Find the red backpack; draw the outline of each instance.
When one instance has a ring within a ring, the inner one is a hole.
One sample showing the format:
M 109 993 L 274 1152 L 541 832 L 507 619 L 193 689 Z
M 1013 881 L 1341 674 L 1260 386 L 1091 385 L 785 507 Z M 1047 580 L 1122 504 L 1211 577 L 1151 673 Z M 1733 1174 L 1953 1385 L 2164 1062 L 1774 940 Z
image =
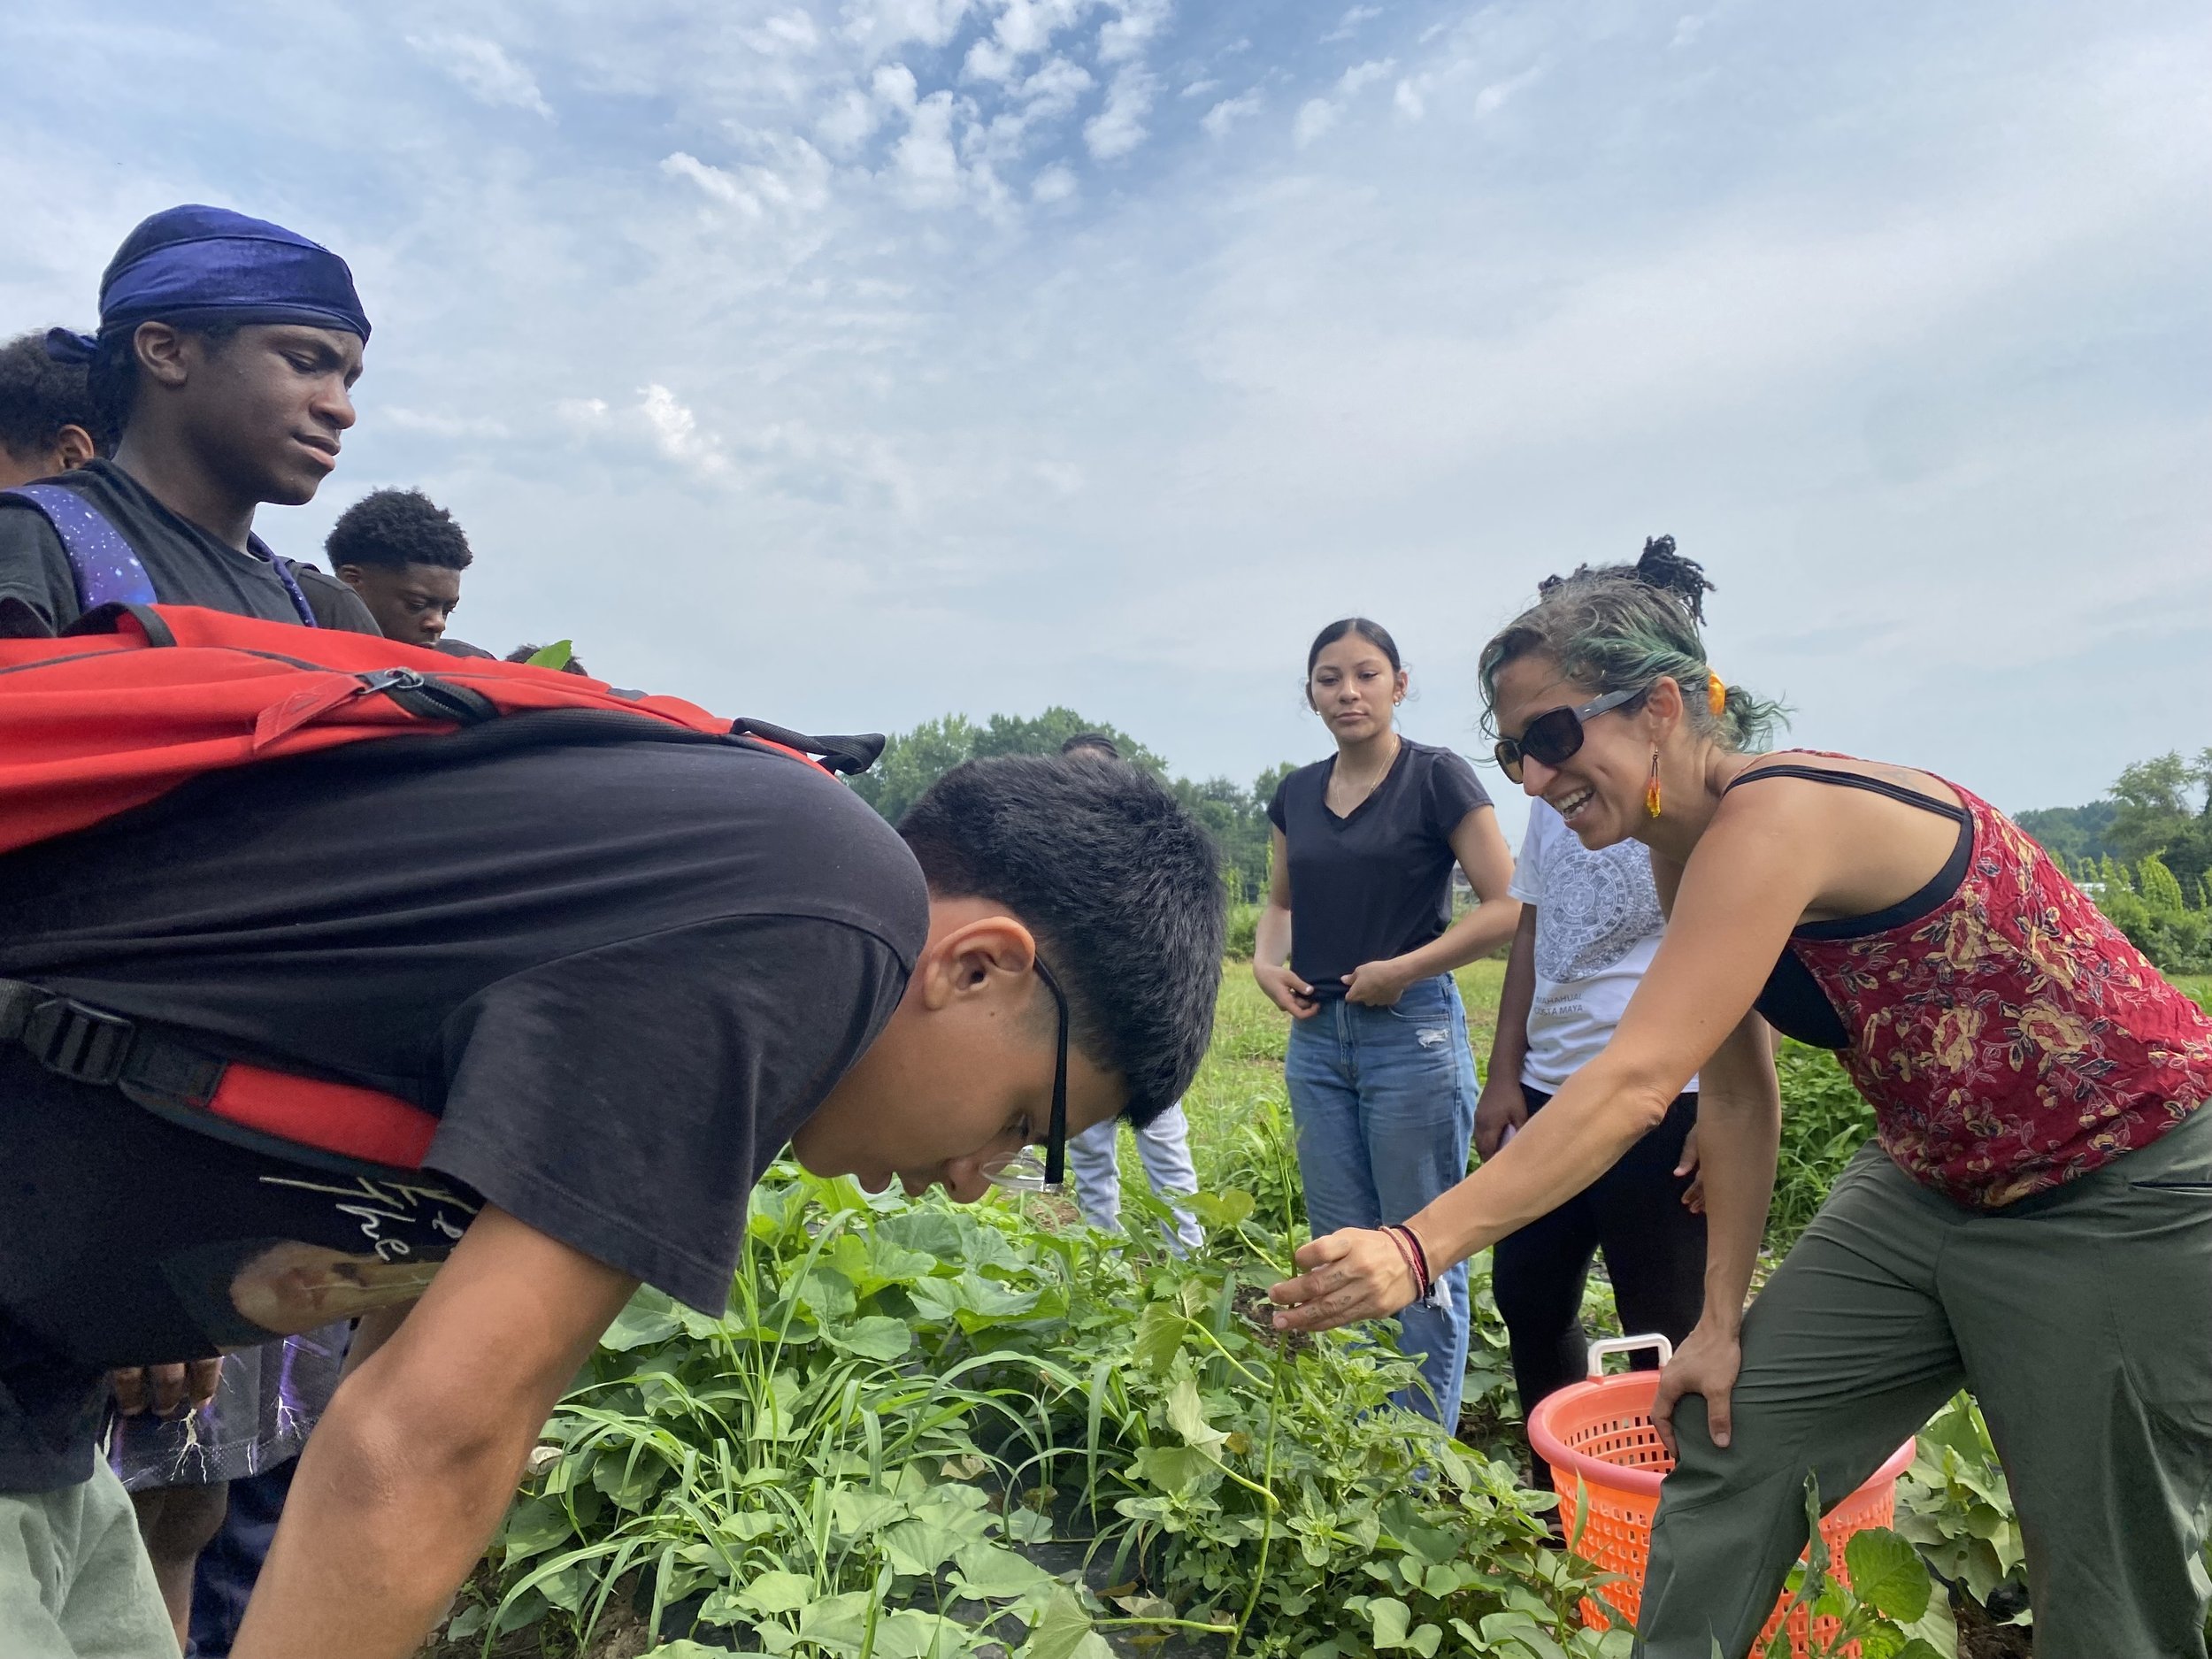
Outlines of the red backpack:
M 677 698 L 629 695 L 582 675 L 488 659 L 457 657 L 372 636 L 270 622 L 187 606 L 109 604 L 89 612 L 59 638 L 0 640 L 0 854 L 87 827 L 143 804 L 204 773 L 380 739 L 449 733 L 505 717 L 560 715 L 569 723 L 629 722 L 672 741 L 745 742 L 831 772 L 864 772 L 881 751 L 881 737 L 809 738 L 758 721 L 726 719 Z M 49 1069 L 83 1083 L 117 1087 L 142 1106 L 204 1131 L 328 1167 L 419 1170 L 438 1125 L 436 1116 L 394 1095 L 207 1056 L 176 1037 L 21 981 L 0 979 L 0 1043 L 19 1042 Z

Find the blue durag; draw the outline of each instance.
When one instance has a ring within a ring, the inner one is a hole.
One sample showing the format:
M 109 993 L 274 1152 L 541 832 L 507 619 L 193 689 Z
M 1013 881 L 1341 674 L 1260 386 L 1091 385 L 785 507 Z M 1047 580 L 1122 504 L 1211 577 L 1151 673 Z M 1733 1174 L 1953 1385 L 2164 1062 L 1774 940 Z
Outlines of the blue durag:
M 130 233 L 101 279 L 99 332 L 96 338 L 54 329 L 46 340 L 49 355 L 65 361 L 90 361 L 103 343 L 127 340 L 141 322 L 159 321 L 187 326 L 219 320 L 244 324 L 288 323 L 346 330 L 366 341 L 371 330 L 346 263 L 330 250 L 283 227 L 219 208 L 186 204 L 150 216 Z

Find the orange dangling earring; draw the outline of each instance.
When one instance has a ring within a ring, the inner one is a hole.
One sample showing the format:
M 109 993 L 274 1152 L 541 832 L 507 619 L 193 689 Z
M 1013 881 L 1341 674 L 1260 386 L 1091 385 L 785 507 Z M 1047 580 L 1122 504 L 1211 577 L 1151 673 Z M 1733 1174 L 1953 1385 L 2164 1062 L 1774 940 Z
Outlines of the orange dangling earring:
M 1662 814 L 1663 802 L 1660 775 L 1660 755 L 1655 749 L 1645 797 L 1645 807 L 1647 816 L 1656 820 Z

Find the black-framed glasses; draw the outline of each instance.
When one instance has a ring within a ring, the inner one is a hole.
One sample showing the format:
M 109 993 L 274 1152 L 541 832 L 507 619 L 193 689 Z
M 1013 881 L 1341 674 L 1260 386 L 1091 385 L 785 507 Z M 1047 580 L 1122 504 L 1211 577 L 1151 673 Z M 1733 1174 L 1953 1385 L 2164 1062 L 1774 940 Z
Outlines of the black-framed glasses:
M 1067 1133 L 1067 1094 L 1070 1026 L 1070 1010 L 1064 992 L 1040 958 L 1033 963 L 1034 971 L 1052 996 L 1056 1007 L 1056 1051 L 1048 1130 L 1043 1156 L 1041 1160 L 1033 1148 L 1025 1147 L 1000 1159 L 989 1161 L 981 1169 L 991 1184 L 1012 1190 L 1058 1194 L 1064 1185 Z
M 1643 694 L 1643 687 L 1611 692 L 1578 707 L 1563 707 L 1550 710 L 1531 720 L 1519 739 L 1500 738 L 1494 751 L 1498 764 L 1511 781 L 1521 782 L 1523 757 L 1532 757 L 1548 767 L 1556 767 L 1578 752 L 1584 742 L 1583 723 L 1597 715 L 1613 710 Z

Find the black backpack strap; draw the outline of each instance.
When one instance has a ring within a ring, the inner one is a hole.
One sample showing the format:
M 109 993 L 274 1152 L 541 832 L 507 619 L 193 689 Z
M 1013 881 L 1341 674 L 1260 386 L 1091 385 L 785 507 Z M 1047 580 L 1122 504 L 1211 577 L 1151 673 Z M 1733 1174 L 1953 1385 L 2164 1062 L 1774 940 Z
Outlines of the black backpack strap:
M 806 735 L 765 721 L 741 717 L 733 722 L 730 730 L 734 736 L 754 735 L 770 742 L 820 758 L 820 764 L 831 772 L 851 775 L 865 772 L 878 761 L 886 747 L 887 737 L 878 733 L 826 736 Z
M 0 979 L 0 1042 L 20 1044 L 43 1068 L 76 1082 L 150 1093 L 190 1105 L 205 1105 L 220 1084 L 226 1063 L 143 1026 L 130 1018 L 100 1010 L 29 982 Z
M 157 647 L 175 646 L 177 639 L 164 618 L 150 606 L 125 601 L 111 601 L 83 611 L 77 619 L 60 631 L 60 637 L 111 634 L 119 632 L 119 621 L 126 616 L 134 620 L 145 634 L 149 645 Z

